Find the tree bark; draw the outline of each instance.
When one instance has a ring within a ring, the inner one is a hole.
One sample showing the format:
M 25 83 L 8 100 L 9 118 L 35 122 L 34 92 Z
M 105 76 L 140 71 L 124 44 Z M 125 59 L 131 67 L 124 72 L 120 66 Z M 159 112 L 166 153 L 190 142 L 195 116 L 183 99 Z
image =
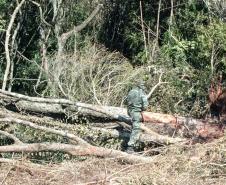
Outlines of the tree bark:
M 188 137 L 200 137 L 205 140 L 210 140 L 222 137 L 224 136 L 225 124 L 219 123 L 220 122 L 215 122 L 212 120 L 206 120 L 196 119 L 189 117 L 176 116 L 164 114 L 148 112 L 143 112 L 143 118 L 145 122 L 154 124 L 163 123 L 164 123 L 168 125 L 172 128 L 183 131 L 183 135 L 185 135 Z

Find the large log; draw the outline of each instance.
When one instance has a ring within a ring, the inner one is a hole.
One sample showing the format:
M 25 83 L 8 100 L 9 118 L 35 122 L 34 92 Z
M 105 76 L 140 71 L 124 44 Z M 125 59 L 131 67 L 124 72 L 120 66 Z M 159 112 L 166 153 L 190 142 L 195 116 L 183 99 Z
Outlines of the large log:
M 118 114 L 127 115 L 127 113 L 126 109 L 118 107 L 108 106 L 102 106 L 96 105 L 77 102 L 65 99 L 55 99 L 47 98 L 31 97 L 16 93 L 13 93 L 5 91 L 0 90 L 0 92 L 1 104 L 11 106 L 15 106 L 17 109 L 39 113 L 58 114 L 63 114 L 67 111 L 75 112 L 79 115 L 81 115 L 97 117 L 109 119 L 117 119 Z
M 218 138 L 224 136 L 225 125 L 222 123 L 217 122 L 212 120 L 206 120 L 196 119 L 188 117 L 175 116 L 166 114 L 155 113 L 149 112 L 144 112 L 142 113 L 144 122 L 149 123 L 155 124 L 162 123 L 166 124 L 172 128 L 182 131 L 184 136 L 194 137 L 198 137 L 204 140 L 210 140 Z
M 13 105 L 17 108 L 23 110 L 35 112 L 40 113 L 46 113 L 63 114 L 67 111 L 73 112 L 79 115 L 97 117 L 105 119 L 116 119 L 128 117 L 126 108 L 107 106 L 102 106 L 82 103 L 78 102 L 74 102 L 70 100 L 64 99 L 57 99 L 45 98 L 31 97 L 23 95 L 16 93 L 12 93 L 0 90 L 1 102 L 4 104 Z M 222 137 L 224 134 L 224 130 L 225 126 L 223 124 L 215 123 L 211 123 L 211 121 L 207 120 L 196 119 L 187 117 L 175 116 L 166 114 L 147 112 L 143 112 L 142 114 L 145 125 L 162 123 L 167 125 L 176 130 L 179 130 L 189 137 L 200 137 L 204 139 L 212 139 Z M 148 129 L 144 128 L 148 131 Z

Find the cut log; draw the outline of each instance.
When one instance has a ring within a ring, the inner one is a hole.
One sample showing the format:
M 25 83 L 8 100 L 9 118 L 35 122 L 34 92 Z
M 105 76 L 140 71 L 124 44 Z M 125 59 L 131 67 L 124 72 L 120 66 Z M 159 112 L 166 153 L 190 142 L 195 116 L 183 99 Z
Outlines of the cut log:
M 210 140 L 218 138 L 224 136 L 225 125 L 220 123 L 214 122 L 211 120 L 201 120 L 187 117 L 183 117 L 179 116 L 178 117 L 171 115 L 163 114 L 148 112 L 144 112 L 142 113 L 144 122 L 153 124 L 164 123 L 175 129 L 183 131 L 183 135 L 186 135 L 190 137 L 200 137 L 205 140 L 205 139 Z

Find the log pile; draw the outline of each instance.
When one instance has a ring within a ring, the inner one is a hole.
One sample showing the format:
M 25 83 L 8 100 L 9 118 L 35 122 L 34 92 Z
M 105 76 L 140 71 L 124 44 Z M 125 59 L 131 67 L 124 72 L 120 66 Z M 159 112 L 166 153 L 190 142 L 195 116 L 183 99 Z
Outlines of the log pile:
M 58 135 L 68 138 L 71 143 L 25 143 L 11 133 L 1 130 L 0 135 L 4 135 L 14 141 L 14 144 L 5 146 L 0 146 L 0 153 L 9 152 L 29 152 L 52 151 L 60 151 L 77 156 L 87 156 L 91 155 L 101 157 L 111 157 L 134 163 L 135 162 L 149 162 L 153 161 L 153 158 L 128 154 L 124 152 L 92 145 L 82 138 L 74 134 L 63 130 L 47 127 L 31 121 L 31 116 L 18 116 L 15 112 L 25 112 L 29 113 L 55 117 L 56 116 L 66 116 L 67 112 L 71 112 L 77 116 L 82 116 L 101 119 L 104 126 L 111 122 L 114 126 L 110 129 L 101 127 L 92 127 L 94 129 L 111 134 L 114 137 L 129 137 L 128 130 L 130 130 L 130 126 L 126 108 L 117 107 L 94 105 L 76 102 L 64 99 L 56 99 L 32 97 L 0 90 L 0 95 L 1 99 L 0 103 L 1 107 L 0 112 L 0 124 L 18 124 Z M 201 138 L 206 141 L 221 137 L 224 135 L 224 126 L 225 125 L 205 120 L 201 120 L 164 114 L 148 112 L 143 112 L 143 121 L 142 128 L 143 132 L 140 137 L 141 142 L 156 143 L 164 145 L 179 143 L 189 143 L 188 141 L 192 138 Z M 150 126 L 159 126 L 163 129 L 171 128 L 174 132 L 173 136 L 171 135 L 162 135 L 158 133 L 158 131 L 150 129 Z M 116 128 L 121 127 L 121 130 L 115 130 L 114 127 Z M 126 119 L 123 123 L 121 118 Z

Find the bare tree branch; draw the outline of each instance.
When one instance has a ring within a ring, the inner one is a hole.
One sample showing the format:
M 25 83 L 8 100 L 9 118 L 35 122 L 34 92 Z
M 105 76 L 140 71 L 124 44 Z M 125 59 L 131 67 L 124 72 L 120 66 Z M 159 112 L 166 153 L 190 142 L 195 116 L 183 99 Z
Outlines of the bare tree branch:
M 152 88 L 150 92 L 148 93 L 147 98 L 149 99 L 153 93 L 157 88 L 159 86 L 163 84 L 169 83 L 167 82 L 163 82 L 161 81 L 163 73 L 162 71 L 159 77 L 158 83 L 153 87 Z
M 140 1 L 140 9 L 141 23 L 143 35 L 144 43 L 145 50 L 146 58 L 148 58 L 148 54 L 147 45 L 145 31 L 144 23 L 143 14 L 142 5 L 142 1 Z
M 34 1 L 30 0 L 30 2 L 34 4 L 39 8 L 41 21 L 48 26 L 50 27 L 53 26 L 49 24 L 49 22 L 48 24 L 44 18 L 42 8 L 40 4 Z
M 215 49 L 214 42 L 212 45 L 211 58 L 210 65 L 211 63 L 211 75 L 213 75 L 214 71 L 214 61 Z
M 17 55 L 15 54 L 17 54 L 18 44 L 16 41 L 16 38 L 18 34 L 20 27 L 21 29 L 22 18 L 23 17 L 21 17 L 19 23 L 17 25 L 16 29 L 15 29 L 13 34 L 11 43 L 12 51 L 11 53 L 13 53 L 13 56 L 11 62 L 10 71 L 9 80 L 9 84 L 8 91 L 11 92 L 13 84 L 13 80 L 14 68 L 14 63 L 15 63 L 14 61 Z M 20 16 L 23 16 L 22 15 L 22 13 L 21 8 L 19 12 Z M 19 4 L 18 0 L 17 0 L 17 4 Z
M 155 132 L 147 127 L 143 124 L 141 124 L 141 129 L 143 130 L 150 135 L 148 138 L 148 134 L 145 139 L 150 140 L 152 140 L 159 143 L 168 145 L 171 144 L 177 143 L 179 142 L 183 142 L 187 140 L 185 139 L 179 138 L 175 138 L 167 136 L 165 136 L 161 135 L 156 132 Z
M 15 136 L 7 132 L 0 130 L 0 134 L 5 136 L 11 139 L 16 143 L 14 144 L 23 144 L 23 142 L 21 141 Z
M 68 32 L 62 34 L 61 37 L 61 42 L 65 43 L 69 37 L 70 37 L 75 34 L 73 33 L 75 32 L 79 32 L 86 27 L 89 23 L 97 14 L 103 5 L 101 4 L 99 4 L 93 11 L 90 15 L 83 23 L 79 25 L 74 27 L 74 29 Z
M 0 163 L 10 163 L 15 164 L 17 161 L 13 159 L 1 158 L 0 159 Z
M 61 66 L 63 57 L 63 54 L 65 46 L 67 40 L 77 32 L 79 32 L 87 26 L 90 22 L 97 14 L 103 5 L 101 4 L 99 4 L 93 11 L 87 19 L 83 21 L 84 22 L 77 26 L 76 26 L 70 31 L 67 32 L 60 35 L 60 25 L 58 24 L 55 25 L 55 33 L 57 37 L 58 43 L 58 50 L 56 58 L 57 62 L 57 63 L 54 76 L 54 81 L 60 90 L 62 94 L 66 97 L 68 97 L 67 93 L 65 93 L 64 89 L 61 84 L 59 78 L 59 77 L 61 73 Z M 52 89 L 56 89 L 55 85 L 51 85 L 53 86 Z
M 152 60 L 154 60 L 155 53 L 156 49 L 156 45 L 157 47 L 159 43 L 158 41 L 159 37 L 159 30 L 160 18 L 161 8 L 162 0 L 159 0 L 158 11 L 157 17 L 156 32 L 156 39 L 154 43 L 154 45 L 152 51 Z
M 9 48 L 10 33 L 13 26 L 13 24 L 16 18 L 17 13 L 18 13 L 22 6 L 25 2 L 27 0 L 22 0 L 17 6 L 14 11 L 11 17 L 10 22 L 7 29 L 6 33 L 5 46 L 6 58 L 7 64 L 6 62 L 6 67 L 5 71 L 4 76 L 2 87 L 2 90 L 5 90 L 6 88 L 8 78 L 11 62 Z
M 11 123 L 15 123 L 31 127 L 32 128 L 40 130 L 51 133 L 63 136 L 75 141 L 79 144 L 84 145 L 89 145 L 86 141 L 77 136 L 76 136 L 73 134 L 72 134 L 62 131 L 51 128 L 49 128 L 42 126 L 37 125 L 31 122 L 18 119 L 10 117 L 6 117 L 4 118 L 0 118 L 0 121 L 3 122 Z

